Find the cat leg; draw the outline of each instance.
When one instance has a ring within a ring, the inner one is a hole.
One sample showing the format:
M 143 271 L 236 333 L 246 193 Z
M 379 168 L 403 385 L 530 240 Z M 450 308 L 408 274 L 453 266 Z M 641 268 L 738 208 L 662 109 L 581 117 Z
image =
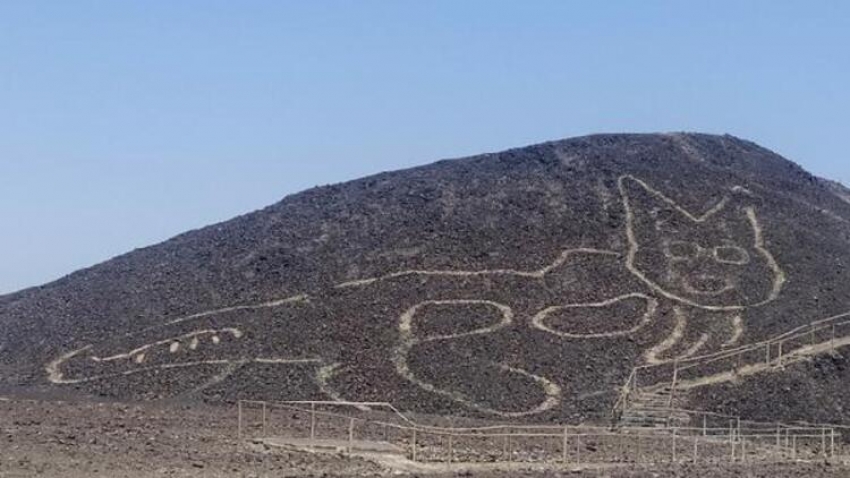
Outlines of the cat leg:
M 511 308 L 495 302 L 482 300 L 449 300 L 423 302 L 405 311 L 399 319 L 400 341 L 394 352 L 393 363 L 397 374 L 422 390 L 479 412 L 509 418 L 521 417 L 545 412 L 560 404 L 562 392 L 560 386 L 547 378 L 496 360 L 485 358 L 487 351 L 499 348 L 491 347 L 494 333 L 505 332 L 513 322 L 513 312 Z

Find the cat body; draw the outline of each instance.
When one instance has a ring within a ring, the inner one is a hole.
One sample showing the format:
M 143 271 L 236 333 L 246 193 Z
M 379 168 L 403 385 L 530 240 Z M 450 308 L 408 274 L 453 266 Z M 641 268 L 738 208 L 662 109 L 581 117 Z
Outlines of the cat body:
M 746 331 L 746 310 L 777 299 L 786 277 L 767 247 L 753 202 L 741 187 L 731 191 L 701 215 L 694 214 L 638 178 L 623 175 L 618 182 L 625 218 L 626 250 L 567 248 L 537 270 L 408 270 L 341 283 L 321 293 L 204 312 L 68 353 L 47 364 L 48 377 L 55 383 L 84 383 L 128 379 L 138 374 L 161 373 L 189 367 L 203 371 L 188 388 L 194 390 L 216 385 L 246 365 L 312 368 L 320 390 L 334 398 L 421 403 L 424 398 L 504 417 L 535 415 L 560 407 L 566 398 L 611 391 L 635 365 L 672 361 L 737 345 Z M 307 321 L 322 327 L 304 327 Z

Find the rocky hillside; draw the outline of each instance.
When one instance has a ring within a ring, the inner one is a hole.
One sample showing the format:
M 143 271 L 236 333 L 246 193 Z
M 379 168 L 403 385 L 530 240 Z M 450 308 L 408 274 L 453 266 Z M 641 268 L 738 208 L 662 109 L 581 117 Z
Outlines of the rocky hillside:
M 4 388 L 42 386 L 63 394 L 79 393 L 126 399 L 343 399 L 389 401 L 404 409 L 511 418 L 561 420 L 607 413 L 620 386 L 635 365 L 668 362 L 754 343 L 818 319 L 850 311 L 850 285 L 843 266 L 850 261 L 850 191 L 816 177 L 768 150 L 732 136 L 676 135 L 603 135 L 575 138 L 388 173 L 295 194 L 270 207 L 133 252 L 35 289 L 0 297 L 0 379 Z M 794 382 L 837 393 L 836 377 L 795 372 Z M 741 385 L 721 388 L 727 405 L 751 396 L 758 376 Z

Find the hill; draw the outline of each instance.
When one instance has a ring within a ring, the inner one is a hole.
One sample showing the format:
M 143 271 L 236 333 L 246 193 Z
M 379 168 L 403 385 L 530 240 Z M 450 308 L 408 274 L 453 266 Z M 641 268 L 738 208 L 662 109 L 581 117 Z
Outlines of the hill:
M 267 208 L 132 252 L 43 286 L 0 297 L 0 374 L 3 388 L 42 386 L 63 394 L 83 393 L 121 399 L 339 399 L 389 401 L 407 410 L 546 420 L 567 420 L 607 413 L 634 366 L 672 362 L 758 342 L 821 318 L 850 311 L 850 285 L 843 267 L 850 259 L 850 191 L 814 176 L 767 149 L 734 137 L 696 134 L 620 135 L 581 137 L 429 165 L 304 191 Z M 771 405 L 753 405 L 753 388 L 763 381 L 781 398 L 781 384 L 793 379 L 796 386 L 831 392 L 776 411 L 784 417 L 810 418 L 811 407 L 830 407 L 841 420 L 847 414 L 832 395 L 847 390 L 840 379 L 844 359 L 834 356 L 828 372 L 789 371 L 793 378 L 754 376 L 739 384 L 724 383 L 694 397 L 694 404 L 721 409 L 735 404 L 760 418 L 771 418 Z

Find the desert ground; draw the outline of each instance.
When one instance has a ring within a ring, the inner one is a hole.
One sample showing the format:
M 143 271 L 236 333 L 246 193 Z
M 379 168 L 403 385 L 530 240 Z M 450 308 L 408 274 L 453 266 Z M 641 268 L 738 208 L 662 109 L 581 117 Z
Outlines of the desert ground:
M 421 469 L 410 469 L 337 452 L 325 453 L 271 447 L 249 439 L 238 440 L 236 434 L 237 413 L 236 406 L 167 402 L 141 404 L 64 400 L 48 396 L 25 397 L 4 395 L 0 400 L 0 476 L 4 478 L 43 477 L 81 478 L 98 477 L 293 477 L 358 477 L 403 476 L 535 477 L 554 476 L 622 478 L 715 477 L 825 478 L 850 476 L 850 468 L 837 459 L 830 462 L 822 460 L 781 464 L 726 464 L 632 465 L 548 467 L 541 465 L 502 465 L 498 468 L 481 465 L 437 465 Z

